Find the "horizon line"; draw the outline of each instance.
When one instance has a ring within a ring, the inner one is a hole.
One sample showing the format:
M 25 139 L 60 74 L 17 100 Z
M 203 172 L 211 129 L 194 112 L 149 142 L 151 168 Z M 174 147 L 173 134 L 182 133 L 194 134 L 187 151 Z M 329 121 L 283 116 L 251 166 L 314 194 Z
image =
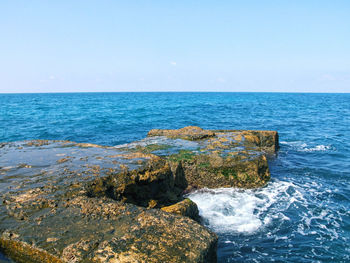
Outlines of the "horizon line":
M 0 95 L 19 94 L 69 94 L 90 93 L 279 93 L 300 94 L 350 94 L 350 92 L 319 92 L 309 91 L 305 92 L 301 91 L 300 92 L 296 91 L 63 91 L 55 91 L 53 92 L 0 92 Z

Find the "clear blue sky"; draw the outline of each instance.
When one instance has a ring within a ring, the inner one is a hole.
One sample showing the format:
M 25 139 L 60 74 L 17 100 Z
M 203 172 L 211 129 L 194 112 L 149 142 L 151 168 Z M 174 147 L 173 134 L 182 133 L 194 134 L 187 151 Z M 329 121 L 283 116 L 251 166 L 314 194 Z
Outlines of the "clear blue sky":
M 0 4 L 0 93 L 11 92 L 133 91 L 280 91 L 303 92 L 350 92 L 350 0 L 281 1 L 151 1 L 28 1 L 2 0 Z

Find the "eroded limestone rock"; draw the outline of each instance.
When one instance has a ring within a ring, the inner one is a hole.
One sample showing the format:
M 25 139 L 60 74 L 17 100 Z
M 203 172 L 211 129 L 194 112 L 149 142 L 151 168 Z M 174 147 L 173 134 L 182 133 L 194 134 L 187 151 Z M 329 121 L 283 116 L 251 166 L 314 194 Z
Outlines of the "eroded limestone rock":
M 189 217 L 197 221 L 199 220 L 199 214 L 197 205 L 192 201 L 191 200 L 186 198 L 184 200 L 169 206 L 163 207 L 160 209 L 166 212 L 180 215 Z
M 205 187 L 209 188 L 230 187 L 253 188 L 260 187 L 264 185 L 269 181 L 270 177 L 266 155 L 270 156 L 278 151 L 278 133 L 274 131 L 253 131 L 231 130 L 204 130 L 198 127 L 189 126 L 178 130 L 151 130 L 148 135 L 149 137 L 140 141 L 125 145 L 123 145 L 124 149 L 148 152 L 161 156 L 173 163 L 180 163 L 184 172 L 186 182 L 188 186 L 186 191 Z
M 217 239 L 216 235 L 189 218 L 167 213 L 157 209 L 147 209 L 130 204 L 120 202 L 107 198 L 89 198 L 85 196 L 79 196 L 68 201 L 61 201 L 56 208 L 38 213 L 24 220 L 16 222 L 11 222 L 11 229 L 3 232 L 0 238 L 0 243 L 4 252 L 19 262 L 215 262 L 216 255 L 215 250 Z M 4 223 L 12 220 L 8 219 Z
M 154 129 L 150 131 L 149 130 L 148 136 L 165 136 L 172 139 L 180 138 L 181 139 L 194 140 L 198 140 L 207 138 L 215 136 L 215 133 L 209 130 L 204 130 L 199 127 L 193 126 L 189 126 L 181 129 L 175 130 Z
M 270 177 L 266 156 L 275 153 L 278 148 L 278 133 L 269 131 L 205 130 L 198 127 L 187 127 L 177 130 L 152 130 L 147 138 L 136 142 L 114 147 L 108 147 L 92 144 L 42 140 L 1 144 L 0 157 L 0 249 L 18 262 L 215 262 L 217 236 L 193 220 L 198 220 L 198 209 L 195 203 L 182 197 L 183 193 L 200 188 L 233 187 L 258 187 L 266 184 Z

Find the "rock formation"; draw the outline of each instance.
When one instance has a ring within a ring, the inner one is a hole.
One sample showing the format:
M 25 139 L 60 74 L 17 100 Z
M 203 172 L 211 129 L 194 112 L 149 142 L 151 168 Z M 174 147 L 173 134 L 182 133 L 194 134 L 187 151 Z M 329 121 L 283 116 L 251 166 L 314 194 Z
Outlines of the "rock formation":
M 252 131 L 222 130 L 214 131 L 204 130 L 198 127 L 187 127 L 177 130 L 151 130 L 145 139 L 135 142 L 114 147 L 107 147 L 91 144 L 40 140 L 0 144 L 0 250 L 17 262 L 216 262 L 217 235 L 199 224 L 198 206 L 190 200 L 183 198 L 183 194 L 197 188 L 236 187 L 250 188 L 263 186 L 269 179 L 270 175 L 265 154 L 274 154 L 278 148 L 278 133 L 268 131 Z

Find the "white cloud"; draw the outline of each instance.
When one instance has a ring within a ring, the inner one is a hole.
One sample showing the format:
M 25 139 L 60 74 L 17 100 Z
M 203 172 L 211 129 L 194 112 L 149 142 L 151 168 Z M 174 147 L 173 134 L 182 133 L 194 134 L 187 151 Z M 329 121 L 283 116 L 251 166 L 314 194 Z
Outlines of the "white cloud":
M 336 79 L 334 75 L 330 74 L 325 74 L 321 76 L 321 79 L 324 80 L 330 80 L 328 81 L 335 80 Z
M 40 79 L 39 82 L 41 83 L 45 83 L 51 81 L 57 80 L 57 77 L 55 75 L 51 75 L 46 78 Z
M 173 66 L 176 66 L 178 64 L 174 61 L 172 61 L 169 63 Z
M 224 83 L 227 81 L 223 78 L 221 77 L 219 77 L 218 79 L 217 77 L 217 82 Z

